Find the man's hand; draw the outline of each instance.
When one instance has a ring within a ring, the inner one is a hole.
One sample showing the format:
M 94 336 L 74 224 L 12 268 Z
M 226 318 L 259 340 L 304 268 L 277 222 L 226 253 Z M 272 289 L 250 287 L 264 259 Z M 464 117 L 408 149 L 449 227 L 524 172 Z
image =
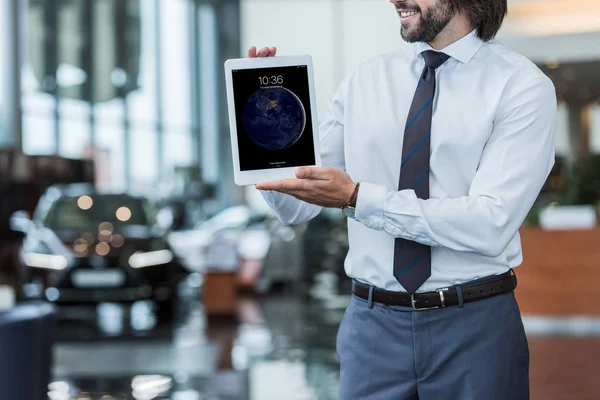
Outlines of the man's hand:
M 255 187 L 260 190 L 271 190 L 291 195 L 300 200 L 323 207 L 337 208 L 341 208 L 347 205 L 355 189 L 356 185 L 347 173 L 338 169 L 330 167 L 304 167 L 297 169 L 296 174 L 297 179 L 292 178 L 260 184 Z
M 277 51 L 276 47 L 272 47 L 270 48 L 266 47 L 257 52 L 257 48 L 253 46 L 248 50 L 247 57 L 247 58 L 268 57 L 272 57 L 276 55 L 276 51 Z

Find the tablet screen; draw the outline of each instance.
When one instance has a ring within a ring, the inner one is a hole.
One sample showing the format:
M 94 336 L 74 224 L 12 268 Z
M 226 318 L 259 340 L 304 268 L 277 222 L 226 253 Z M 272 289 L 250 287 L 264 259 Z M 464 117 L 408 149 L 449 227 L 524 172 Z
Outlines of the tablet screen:
M 241 171 L 295 167 L 315 164 L 313 131 L 310 105 L 308 71 L 307 65 L 299 66 L 275 67 L 252 69 L 233 70 L 232 75 L 238 142 L 238 152 Z

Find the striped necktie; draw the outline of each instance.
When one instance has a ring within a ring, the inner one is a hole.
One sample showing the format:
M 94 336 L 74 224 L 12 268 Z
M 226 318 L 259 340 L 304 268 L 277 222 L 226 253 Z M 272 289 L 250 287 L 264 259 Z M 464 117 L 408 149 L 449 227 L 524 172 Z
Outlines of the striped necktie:
M 429 181 L 430 148 L 431 126 L 436 83 L 435 70 L 449 59 L 449 55 L 430 50 L 422 53 L 425 63 L 412 103 L 404 133 L 402 161 L 399 183 L 399 190 L 413 189 L 419 199 L 428 199 L 430 194 Z M 394 261 L 394 276 L 409 294 L 415 293 L 420 286 L 431 276 L 431 247 L 415 242 L 399 238 L 395 240 Z

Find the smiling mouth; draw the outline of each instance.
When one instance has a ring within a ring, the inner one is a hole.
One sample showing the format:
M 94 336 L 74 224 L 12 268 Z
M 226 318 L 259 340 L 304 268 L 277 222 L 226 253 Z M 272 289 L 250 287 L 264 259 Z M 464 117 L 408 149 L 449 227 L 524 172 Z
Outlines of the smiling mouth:
M 399 9 L 398 12 L 401 18 L 403 19 L 407 19 L 419 13 L 418 11 L 410 10 L 403 10 Z

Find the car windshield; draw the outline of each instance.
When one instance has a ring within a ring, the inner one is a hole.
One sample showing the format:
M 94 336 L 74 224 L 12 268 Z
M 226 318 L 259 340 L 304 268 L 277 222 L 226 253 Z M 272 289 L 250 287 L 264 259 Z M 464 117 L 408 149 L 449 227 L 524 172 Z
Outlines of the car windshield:
M 93 196 L 71 197 L 61 198 L 54 203 L 45 218 L 44 225 L 55 230 L 65 229 L 70 230 L 84 230 L 95 227 L 104 222 L 108 222 L 114 226 L 133 225 L 150 225 L 146 201 L 137 198 L 123 195 L 91 195 Z

